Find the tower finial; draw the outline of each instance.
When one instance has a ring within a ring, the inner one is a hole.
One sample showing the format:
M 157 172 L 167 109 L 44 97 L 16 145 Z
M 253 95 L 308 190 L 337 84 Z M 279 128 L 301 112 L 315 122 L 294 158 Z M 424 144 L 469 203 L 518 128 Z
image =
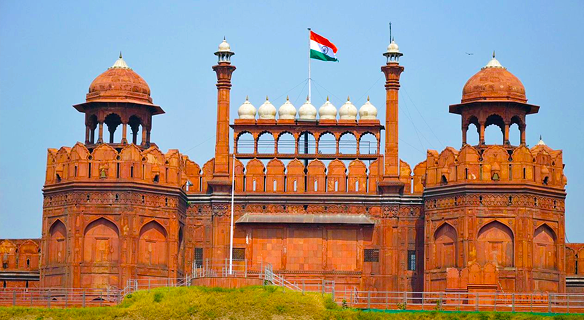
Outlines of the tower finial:
M 327 94 L 327 101 L 329 101 L 329 96 Z
M 266 97 L 266 101 L 270 100 L 269 99 L 267 94 Z
M 368 95 L 367 100 L 368 101 L 370 101 L 370 97 Z
M 392 32 L 392 24 L 393 23 L 389 22 L 389 28 L 390 38 L 390 42 L 393 41 Z
M 246 95 L 246 101 L 249 101 L 249 97 L 250 96 Z
M 493 50 L 493 58 L 495 58 L 495 50 Z
M 289 97 L 288 94 L 286 100 L 289 101 Z
M 119 58 L 122 59 L 122 53 L 120 50 Z
M 224 41 L 226 41 L 226 36 L 224 36 Z
M 350 96 L 348 96 L 347 99 L 347 101 L 350 101 Z

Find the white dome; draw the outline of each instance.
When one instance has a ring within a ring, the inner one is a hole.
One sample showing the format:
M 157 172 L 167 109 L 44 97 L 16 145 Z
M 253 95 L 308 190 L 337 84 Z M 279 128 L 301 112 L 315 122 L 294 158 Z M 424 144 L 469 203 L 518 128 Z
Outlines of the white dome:
M 256 113 L 256 108 L 249 102 L 248 97 L 246 97 L 246 101 L 239 107 L 238 111 L 239 119 L 255 119 Z
M 296 112 L 297 114 L 296 108 L 292 105 L 287 97 L 286 101 L 278 110 L 279 119 L 294 120 L 296 117 Z
M 298 111 L 299 117 L 302 120 L 316 120 L 317 111 L 316 109 L 310 102 L 307 97 L 307 101 L 300 107 Z
M 337 114 L 337 109 L 329 100 L 327 96 L 327 100 L 319 109 L 319 116 L 321 120 L 336 120 Z
M 339 115 L 341 120 L 356 120 L 357 112 L 358 114 L 357 108 L 350 102 L 350 98 L 348 97 L 346 103 L 342 105 L 340 109 L 339 110 Z
M 495 57 L 495 51 L 493 51 L 493 55 L 492 58 L 483 69 L 486 68 L 501 68 L 505 69 L 501 64 Z
M 268 97 L 266 97 L 266 101 L 258 108 L 259 119 L 275 119 L 275 116 L 277 111 L 275 107 L 269 102 Z
M 225 37 L 223 41 L 219 46 L 218 49 L 219 52 L 227 52 L 231 51 L 229 43 L 226 42 Z
M 375 106 L 371 104 L 368 97 L 366 102 L 359 110 L 359 115 L 360 119 L 365 120 L 373 120 L 377 119 L 377 110 Z
M 388 47 L 387 48 L 387 52 L 390 53 L 399 53 L 399 47 L 395 42 L 393 39 L 392 40 Z

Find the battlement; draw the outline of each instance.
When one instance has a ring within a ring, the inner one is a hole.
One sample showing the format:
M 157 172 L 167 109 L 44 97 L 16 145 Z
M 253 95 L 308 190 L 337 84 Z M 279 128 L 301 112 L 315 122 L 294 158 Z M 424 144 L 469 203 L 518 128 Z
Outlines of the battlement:
M 425 184 L 426 188 L 456 184 L 519 184 L 541 186 L 563 190 L 568 181 L 564 175 L 563 168 L 562 151 L 552 149 L 542 143 L 530 149 L 522 145 L 518 147 L 511 149 L 498 145 L 493 145 L 478 149 L 467 144 L 459 150 L 448 147 L 440 153 L 434 150 L 429 150 L 427 154 Z
M 144 150 L 133 144 L 129 144 L 122 148 L 119 152 L 108 144 L 101 144 L 91 150 L 81 143 L 77 143 L 73 148 L 63 147 L 58 150 L 54 149 L 48 149 L 47 166 L 45 187 L 72 182 L 96 182 L 101 181 L 106 182 L 117 181 L 136 182 L 201 191 L 199 177 L 199 166 L 186 156 L 181 154 L 175 149 L 170 150 L 164 155 L 156 145 Z

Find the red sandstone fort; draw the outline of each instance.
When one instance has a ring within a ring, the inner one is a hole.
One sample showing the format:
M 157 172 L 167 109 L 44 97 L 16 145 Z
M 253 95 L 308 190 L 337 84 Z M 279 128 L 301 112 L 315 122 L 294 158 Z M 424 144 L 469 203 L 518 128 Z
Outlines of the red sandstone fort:
M 381 68 L 386 80 L 385 119 L 379 120 L 372 100 L 358 108 L 349 100 L 338 109 L 328 100 L 317 110 L 308 100 L 298 110 L 289 100 L 277 110 L 267 99 L 257 110 L 247 99 L 238 110 L 239 118 L 230 122 L 230 88 L 234 67 L 230 46 L 224 40 L 216 53 L 217 95 L 216 144 L 214 157 L 200 165 L 175 149 L 164 153 L 151 141 L 152 117 L 165 112 L 152 101 L 148 84 L 120 58 L 90 84 L 85 102 L 73 107 L 85 115 L 86 138 L 71 147 L 48 149 L 43 201 L 42 235 L 40 239 L 0 239 L 0 286 L 11 287 L 123 288 L 128 279 L 179 278 L 191 273 L 207 261 L 223 261 L 231 256 L 252 273 L 267 265 L 288 279 L 325 279 L 364 290 L 396 291 L 584 292 L 584 244 L 565 244 L 565 177 L 561 150 L 554 150 L 541 141 L 531 149 L 525 144 L 527 116 L 538 113 L 539 106 L 528 103 L 523 83 L 494 57 L 464 84 L 461 101 L 448 107 L 450 112 L 461 116 L 462 147 L 427 151 L 427 157 L 414 167 L 398 158 L 398 94 L 402 67 L 398 45 L 392 41 L 384 55 L 387 61 Z M 498 125 L 504 137 L 497 145 L 485 144 L 485 127 Z M 478 145 L 468 145 L 466 135 L 470 126 L 478 131 Z M 230 214 L 234 212 L 233 249 L 230 253 Z M 510 134 L 520 135 L 520 145 L 510 145 Z M 229 135 L 233 129 L 232 155 Z

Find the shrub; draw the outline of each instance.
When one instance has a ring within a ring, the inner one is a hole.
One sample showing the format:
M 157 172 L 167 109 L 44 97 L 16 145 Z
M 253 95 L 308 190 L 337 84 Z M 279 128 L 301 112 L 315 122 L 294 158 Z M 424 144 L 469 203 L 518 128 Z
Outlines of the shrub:
M 159 292 L 157 292 L 155 293 L 153 298 L 154 302 L 158 302 L 157 303 L 162 301 L 163 297 L 163 293 Z

